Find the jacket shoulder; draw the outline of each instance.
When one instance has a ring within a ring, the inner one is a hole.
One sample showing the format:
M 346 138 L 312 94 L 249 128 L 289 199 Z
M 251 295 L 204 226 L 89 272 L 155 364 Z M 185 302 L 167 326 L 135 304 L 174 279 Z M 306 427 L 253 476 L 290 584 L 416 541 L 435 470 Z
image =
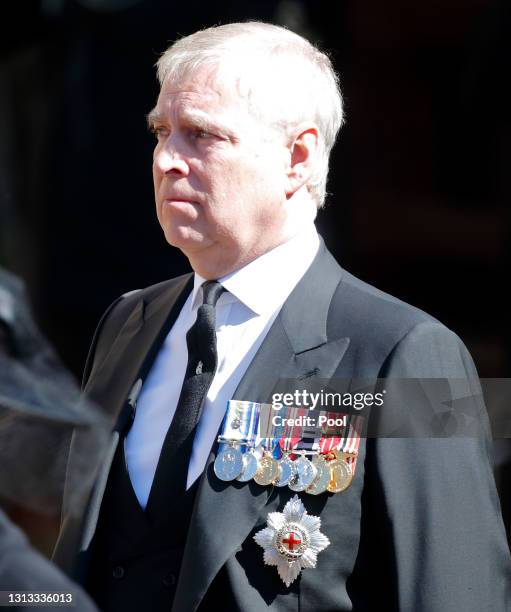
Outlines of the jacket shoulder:
M 420 309 L 405 302 L 363 281 L 347 271 L 343 269 L 342 277 L 332 301 L 332 325 L 339 324 L 344 320 L 349 322 L 351 333 L 362 332 L 366 333 L 370 330 L 372 334 L 398 339 L 403 337 L 418 325 L 429 324 L 446 328 L 438 319 Z
M 347 363 L 352 358 L 352 369 L 364 376 L 439 377 L 463 377 L 476 374 L 471 357 L 461 339 L 451 330 L 430 314 L 372 286 L 344 270 L 332 300 L 328 323 L 328 333 L 330 337 L 350 337 Z
M 139 303 L 149 303 L 165 292 L 189 280 L 193 274 L 189 273 L 144 288 L 130 291 L 121 295 L 111 303 L 102 316 L 95 331 L 85 366 L 82 384 L 83 388 L 89 377 L 94 362 L 99 362 L 117 336 L 122 327 Z

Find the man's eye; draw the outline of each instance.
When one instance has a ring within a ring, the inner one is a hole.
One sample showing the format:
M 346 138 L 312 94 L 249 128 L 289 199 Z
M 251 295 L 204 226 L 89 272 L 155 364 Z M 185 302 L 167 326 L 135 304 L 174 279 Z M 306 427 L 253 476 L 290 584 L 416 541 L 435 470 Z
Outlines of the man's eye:
M 168 131 L 166 128 L 159 126 L 151 126 L 150 130 L 158 140 L 166 136 Z
M 214 136 L 211 133 L 201 129 L 194 129 L 190 131 L 190 136 L 192 140 L 203 140 L 212 138 Z

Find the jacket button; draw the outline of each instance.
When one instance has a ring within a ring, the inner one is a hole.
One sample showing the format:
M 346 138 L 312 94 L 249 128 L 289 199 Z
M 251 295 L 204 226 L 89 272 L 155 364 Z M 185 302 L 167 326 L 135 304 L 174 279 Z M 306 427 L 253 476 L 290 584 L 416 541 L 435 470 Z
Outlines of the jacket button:
M 173 586 L 175 584 L 176 580 L 176 578 L 174 574 L 171 573 L 167 575 L 162 579 L 164 586 L 169 587 Z
M 122 578 L 124 575 L 125 571 L 123 567 L 119 565 L 119 566 L 114 567 L 112 573 L 113 578 L 118 579 Z

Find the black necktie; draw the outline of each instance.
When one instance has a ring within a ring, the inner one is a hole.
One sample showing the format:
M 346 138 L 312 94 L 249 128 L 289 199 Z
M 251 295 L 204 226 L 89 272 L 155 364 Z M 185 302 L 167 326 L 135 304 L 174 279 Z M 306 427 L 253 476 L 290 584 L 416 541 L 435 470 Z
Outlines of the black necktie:
M 203 293 L 203 304 L 198 308 L 196 321 L 187 333 L 188 363 L 175 414 L 165 438 L 153 482 L 146 510 L 150 517 L 160 514 L 169 500 L 180 496 L 185 492 L 189 462 L 197 425 L 199 421 L 204 401 L 217 367 L 216 326 L 216 304 L 224 288 L 216 281 L 207 281 L 202 285 Z

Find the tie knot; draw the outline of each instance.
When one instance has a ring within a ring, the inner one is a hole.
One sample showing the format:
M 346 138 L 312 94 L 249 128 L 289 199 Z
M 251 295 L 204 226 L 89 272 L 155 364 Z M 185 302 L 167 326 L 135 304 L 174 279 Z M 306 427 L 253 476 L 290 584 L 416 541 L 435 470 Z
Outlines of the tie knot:
M 217 281 L 205 281 L 202 286 L 203 292 L 203 303 L 208 305 L 215 306 L 220 296 L 225 290 L 223 286 Z

